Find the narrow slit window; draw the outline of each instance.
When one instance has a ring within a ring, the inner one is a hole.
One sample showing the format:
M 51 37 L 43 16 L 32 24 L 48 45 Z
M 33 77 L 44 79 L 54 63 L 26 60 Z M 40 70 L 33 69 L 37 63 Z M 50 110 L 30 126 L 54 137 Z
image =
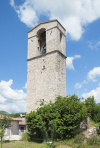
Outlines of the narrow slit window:
M 60 31 L 60 44 L 62 40 L 62 33 Z

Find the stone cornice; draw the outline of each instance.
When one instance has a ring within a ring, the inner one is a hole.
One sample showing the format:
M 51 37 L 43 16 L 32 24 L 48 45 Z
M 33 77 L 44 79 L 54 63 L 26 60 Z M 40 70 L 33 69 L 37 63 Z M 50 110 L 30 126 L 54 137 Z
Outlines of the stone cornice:
M 54 51 L 49 52 L 35 57 L 28 59 L 26 60 L 29 61 L 33 60 L 39 58 L 40 58 L 47 55 L 58 52 L 59 54 L 65 58 L 67 58 L 65 55 L 58 50 L 54 50 Z

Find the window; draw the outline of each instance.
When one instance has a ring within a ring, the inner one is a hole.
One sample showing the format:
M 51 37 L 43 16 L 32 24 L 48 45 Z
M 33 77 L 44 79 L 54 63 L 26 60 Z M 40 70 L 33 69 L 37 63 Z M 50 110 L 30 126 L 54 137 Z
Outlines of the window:
M 60 31 L 60 43 L 62 40 L 62 33 Z
M 46 32 L 44 28 L 40 29 L 37 33 L 38 37 L 38 47 L 39 45 L 38 52 L 40 49 L 40 55 L 47 53 L 46 52 Z
M 21 132 L 24 132 L 24 127 L 21 127 Z

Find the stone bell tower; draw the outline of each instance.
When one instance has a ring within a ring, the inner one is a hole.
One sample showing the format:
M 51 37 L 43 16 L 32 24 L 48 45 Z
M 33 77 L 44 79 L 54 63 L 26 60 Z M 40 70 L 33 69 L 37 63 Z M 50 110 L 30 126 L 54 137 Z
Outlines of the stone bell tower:
M 65 28 L 60 24 L 58 20 L 50 20 L 52 21 L 48 21 L 40 23 L 28 32 L 28 57 L 27 62 L 28 60 L 27 78 L 27 113 L 32 112 L 30 111 L 36 110 L 37 107 L 39 107 L 39 103 L 37 102 L 41 99 L 44 99 L 48 104 L 51 99 L 54 103 L 54 99 L 55 99 L 57 95 L 66 96 L 66 65 L 65 46 Z

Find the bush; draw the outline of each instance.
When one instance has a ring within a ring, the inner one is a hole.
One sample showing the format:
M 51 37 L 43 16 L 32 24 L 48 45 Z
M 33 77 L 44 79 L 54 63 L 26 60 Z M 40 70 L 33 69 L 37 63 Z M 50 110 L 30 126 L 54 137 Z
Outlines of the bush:
M 56 148 L 56 144 L 55 146 L 52 142 L 52 144 L 48 143 L 46 144 L 47 148 Z
M 100 128 L 98 131 L 97 129 L 97 134 L 100 135 Z
M 99 145 L 100 141 L 100 139 L 96 136 L 88 139 L 87 140 L 87 144 L 90 145 Z
M 84 101 L 86 108 L 87 106 L 87 111 L 89 116 L 93 118 L 94 114 L 94 109 L 96 105 L 96 103 L 94 99 L 94 96 L 90 97 L 84 100 L 86 101 Z
M 28 133 L 23 133 L 22 136 L 21 141 L 30 141 L 31 139 Z
M 74 139 L 74 143 L 80 144 L 83 143 L 84 139 L 84 137 L 80 134 L 78 135 L 76 135 Z
M 64 97 L 58 96 L 55 101 L 55 103 L 50 103 L 41 107 L 35 111 L 32 112 L 26 115 L 26 119 L 27 129 L 30 133 L 32 135 L 37 137 L 35 138 L 44 138 L 42 137 L 49 138 L 53 138 L 51 139 L 59 138 L 63 139 L 65 138 L 69 138 L 73 137 L 75 133 L 74 132 L 75 130 L 83 119 L 87 117 L 87 111 L 85 106 L 83 102 L 80 101 L 76 95 L 71 95 L 73 96 L 68 96 Z
M 96 105 L 94 108 L 94 112 L 93 119 L 95 122 L 100 122 L 100 105 Z
M 100 105 L 96 105 L 96 103 L 94 99 L 94 96 L 87 98 L 84 102 L 85 105 L 87 109 L 88 114 L 94 122 L 100 122 Z

